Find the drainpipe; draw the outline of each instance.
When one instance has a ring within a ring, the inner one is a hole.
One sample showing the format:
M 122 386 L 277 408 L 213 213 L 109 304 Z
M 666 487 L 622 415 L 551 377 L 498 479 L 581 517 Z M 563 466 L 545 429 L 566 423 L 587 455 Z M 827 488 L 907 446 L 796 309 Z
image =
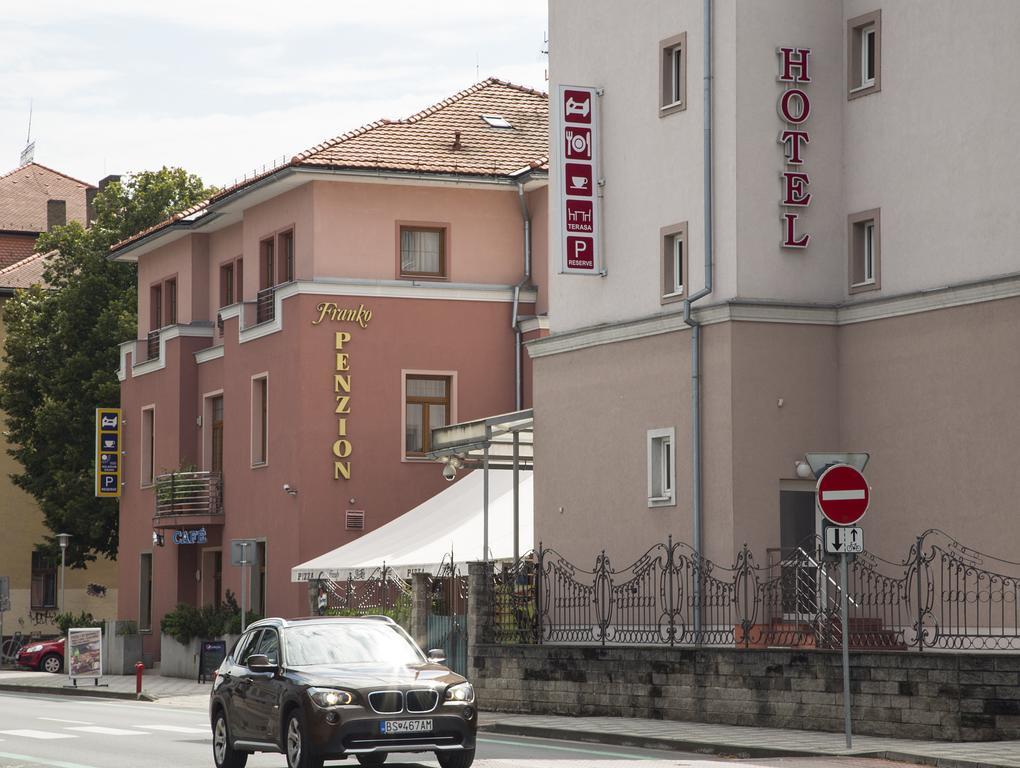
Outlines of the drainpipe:
M 524 276 L 514 287 L 512 317 L 512 325 L 515 335 L 515 410 L 520 411 L 523 406 L 522 356 L 522 334 L 518 326 L 518 314 L 520 289 L 530 283 L 531 275 L 531 221 L 524 194 L 524 184 L 518 181 L 517 185 L 519 205 L 523 222 L 524 256 Z
M 700 371 L 701 344 L 700 323 L 691 317 L 691 308 L 693 304 L 713 291 L 713 217 L 712 194 L 713 171 L 712 160 L 712 129 L 711 70 L 712 40 L 711 30 L 712 0 L 703 0 L 703 114 L 704 257 L 705 287 L 683 301 L 683 321 L 692 328 L 691 343 L 691 407 L 692 429 L 692 508 L 693 546 L 698 555 L 702 556 L 702 481 Z M 700 634 L 701 624 L 700 595 L 701 589 L 700 578 L 696 578 L 694 583 L 695 601 L 695 632 Z

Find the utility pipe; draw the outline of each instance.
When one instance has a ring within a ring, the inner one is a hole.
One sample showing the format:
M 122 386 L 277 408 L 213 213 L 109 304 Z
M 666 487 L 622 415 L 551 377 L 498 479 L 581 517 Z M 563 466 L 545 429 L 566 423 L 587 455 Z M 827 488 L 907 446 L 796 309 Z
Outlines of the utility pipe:
M 711 86 L 712 30 L 711 26 L 712 0 L 703 0 L 703 114 L 704 262 L 705 284 L 702 289 L 686 298 L 683 303 L 683 321 L 692 328 L 691 343 L 691 422 L 692 444 L 692 535 L 694 548 L 700 559 L 702 552 L 702 479 L 700 377 L 701 340 L 700 323 L 692 318 L 691 305 L 713 291 L 713 208 L 712 201 L 713 179 L 712 150 L 712 93 Z M 699 577 L 694 583 L 695 599 L 694 621 L 696 634 L 700 632 L 701 626 L 700 594 L 701 587 Z
M 523 223 L 524 255 L 524 276 L 514 287 L 512 317 L 512 328 L 515 334 L 515 411 L 523 409 L 522 354 L 522 334 L 518 326 L 519 297 L 521 288 L 529 284 L 531 279 L 531 218 L 526 202 L 523 182 L 517 182 L 518 198 Z

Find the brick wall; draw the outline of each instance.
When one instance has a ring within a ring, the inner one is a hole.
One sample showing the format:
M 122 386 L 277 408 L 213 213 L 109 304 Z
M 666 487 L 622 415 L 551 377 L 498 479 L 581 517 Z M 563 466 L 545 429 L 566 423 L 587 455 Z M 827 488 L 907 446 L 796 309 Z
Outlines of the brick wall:
M 491 711 L 635 717 L 843 732 L 841 656 L 839 652 L 762 650 L 495 645 L 476 641 L 470 649 L 471 675 L 482 708 Z M 994 655 L 931 653 L 851 653 L 854 732 L 865 735 L 972 741 L 1020 738 L 1020 655 Z

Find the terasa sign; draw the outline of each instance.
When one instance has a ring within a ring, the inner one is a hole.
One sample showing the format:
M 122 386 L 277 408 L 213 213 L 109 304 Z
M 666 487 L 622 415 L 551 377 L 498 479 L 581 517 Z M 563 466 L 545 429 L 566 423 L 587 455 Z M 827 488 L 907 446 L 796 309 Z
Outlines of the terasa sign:
M 602 274 L 600 251 L 600 188 L 601 178 L 598 156 L 599 129 L 597 104 L 598 90 L 592 87 L 562 85 L 559 89 L 555 151 L 560 188 L 559 201 L 560 236 L 562 248 L 561 273 L 596 275 Z
M 811 103 L 806 87 L 811 81 L 809 73 L 810 49 L 786 46 L 777 48 L 779 59 L 779 73 L 776 79 L 787 86 L 780 96 L 777 106 L 778 113 L 787 126 L 779 133 L 778 141 L 783 147 L 787 167 L 781 172 L 782 188 L 782 248 L 803 249 L 809 246 L 811 235 L 799 229 L 798 222 L 801 212 L 810 205 L 812 195 L 808 190 L 811 179 L 803 167 L 806 146 L 811 141 L 806 126 L 811 114 Z

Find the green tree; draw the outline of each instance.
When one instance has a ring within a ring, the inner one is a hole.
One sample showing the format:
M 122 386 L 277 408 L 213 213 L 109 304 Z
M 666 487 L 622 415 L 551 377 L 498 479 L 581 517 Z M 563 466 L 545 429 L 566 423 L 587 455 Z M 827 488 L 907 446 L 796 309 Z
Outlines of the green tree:
M 118 541 L 118 506 L 115 500 L 94 498 L 95 407 L 119 404 L 119 342 L 136 338 L 136 265 L 109 260 L 109 246 L 164 220 L 214 193 L 196 176 L 176 167 L 140 173 L 110 184 L 95 197 L 96 220 L 87 230 L 76 221 L 39 236 L 35 251 L 54 254 L 47 262 L 44 278 L 49 287 L 20 291 L 4 305 L 7 335 L 0 378 L 0 407 L 6 412 L 9 452 L 24 468 L 11 479 L 39 502 L 48 530 L 72 534 L 67 554 L 69 565 L 79 567 L 101 555 L 116 557 Z M 55 551 L 55 535 L 46 542 Z

